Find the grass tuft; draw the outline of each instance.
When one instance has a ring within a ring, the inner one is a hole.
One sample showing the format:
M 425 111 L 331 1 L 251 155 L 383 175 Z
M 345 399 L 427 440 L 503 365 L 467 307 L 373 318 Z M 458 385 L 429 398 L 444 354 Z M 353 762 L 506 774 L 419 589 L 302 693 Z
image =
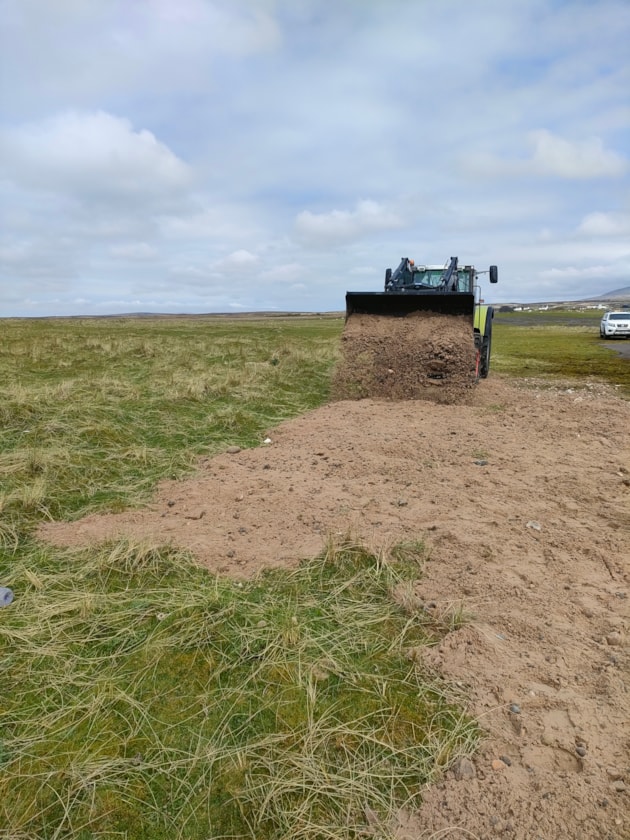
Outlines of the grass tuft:
M 366 809 L 387 827 L 399 807 L 417 805 L 420 789 L 459 753 L 472 751 L 479 733 L 474 723 L 451 705 L 443 689 L 407 660 L 406 650 L 433 642 L 426 616 L 410 616 L 392 597 L 392 592 L 417 574 L 417 565 L 374 554 L 352 541 L 344 541 L 293 571 L 270 571 L 243 585 L 211 576 L 184 553 L 145 543 L 113 542 L 94 551 L 66 551 L 62 561 L 38 550 L 14 569 L 15 609 L 6 612 L 0 634 L 0 648 L 14 687 L 1 714 L 3 772 L 0 781 L 0 807 L 13 832 L 38 839 L 52 836 L 107 837 L 125 829 L 130 837 L 359 837 L 367 828 Z

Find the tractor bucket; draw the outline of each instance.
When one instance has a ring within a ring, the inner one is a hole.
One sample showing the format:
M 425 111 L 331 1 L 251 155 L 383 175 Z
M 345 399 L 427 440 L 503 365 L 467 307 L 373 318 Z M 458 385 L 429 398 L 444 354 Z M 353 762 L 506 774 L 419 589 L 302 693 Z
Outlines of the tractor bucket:
M 412 293 L 382 292 L 346 292 L 346 319 L 355 314 L 361 314 L 400 317 L 404 317 L 415 312 L 430 312 L 455 316 L 460 315 L 470 316 L 472 321 L 474 311 L 474 295 L 466 292 L 451 292 L 445 293 L 423 292 Z

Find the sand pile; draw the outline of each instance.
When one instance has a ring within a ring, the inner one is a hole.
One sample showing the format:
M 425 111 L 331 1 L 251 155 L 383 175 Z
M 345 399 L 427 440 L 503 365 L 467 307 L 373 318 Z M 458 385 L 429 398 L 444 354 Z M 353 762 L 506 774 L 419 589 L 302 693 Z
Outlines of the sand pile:
M 341 358 L 333 378 L 332 399 L 359 399 L 367 397 L 396 400 L 427 399 L 442 403 L 459 402 L 474 385 L 475 353 L 471 318 L 426 312 L 416 312 L 403 317 L 355 314 L 348 318 L 342 337 Z

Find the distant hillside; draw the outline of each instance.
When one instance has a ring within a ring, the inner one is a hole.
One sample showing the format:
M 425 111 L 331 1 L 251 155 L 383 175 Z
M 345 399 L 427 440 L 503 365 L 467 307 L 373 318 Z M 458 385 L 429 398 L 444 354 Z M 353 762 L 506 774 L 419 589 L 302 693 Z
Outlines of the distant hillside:
M 610 291 L 599 296 L 597 299 L 601 299 L 605 300 L 610 299 L 630 299 L 630 286 L 626 286 L 616 290 Z

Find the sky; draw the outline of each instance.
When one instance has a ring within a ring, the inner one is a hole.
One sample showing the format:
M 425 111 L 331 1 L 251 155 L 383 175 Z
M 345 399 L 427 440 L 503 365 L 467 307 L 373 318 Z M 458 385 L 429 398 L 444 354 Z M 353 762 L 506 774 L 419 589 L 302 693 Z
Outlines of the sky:
M 499 265 L 499 285 L 490 287 L 482 274 L 482 294 L 488 303 L 575 300 L 630 286 L 630 0 L 53 0 L 0 0 L 0 316 L 98 315 L 137 312 L 343 311 L 346 291 L 381 291 L 386 268 L 409 256 L 419 263 L 444 264 L 452 255 L 480 270 Z

